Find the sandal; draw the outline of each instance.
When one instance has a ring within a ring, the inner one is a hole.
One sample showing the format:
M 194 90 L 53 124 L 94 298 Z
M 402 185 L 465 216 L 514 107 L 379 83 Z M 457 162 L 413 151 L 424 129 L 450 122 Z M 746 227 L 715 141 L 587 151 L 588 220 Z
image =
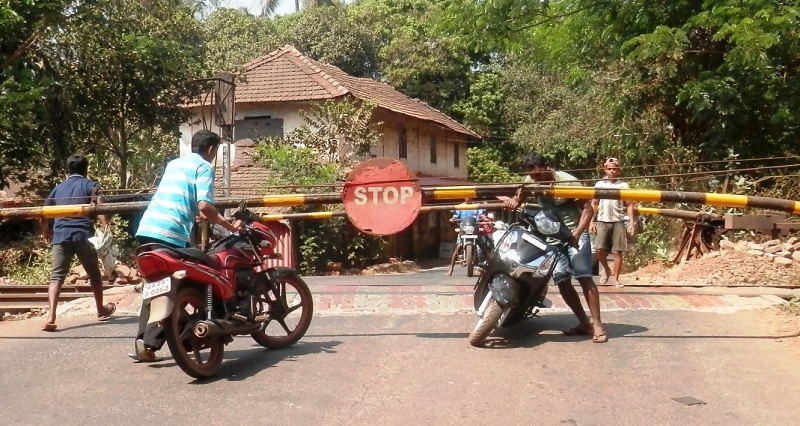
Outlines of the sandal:
M 609 340 L 608 339 L 607 333 L 603 332 L 605 333 L 598 335 L 593 335 L 592 341 L 595 343 L 605 343 Z
M 592 331 L 590 326 L 578 326 L 568 329 L 562 331 L 563 334 L 567 336 L 585 336 L 592 335 L 593 331 Z
M 54 323 L 46 323 L 41 329 L 42 331 L 51 332 L 55 331 L 57 329 L 57 325 Z
M 110 319 L 112 314 L 114 313 L 116 309 L 116 305 L 113 303 L 108 303 L 103 306 L 106 308 L 106 314 L 101 316 L 98 316 L 98 321 L 106 321 Z
M 606 277 L 601 277 L 600 282 L 600 284 L 606 284 L 608 282 L 609 278 L 608 276 L 604 276 Z

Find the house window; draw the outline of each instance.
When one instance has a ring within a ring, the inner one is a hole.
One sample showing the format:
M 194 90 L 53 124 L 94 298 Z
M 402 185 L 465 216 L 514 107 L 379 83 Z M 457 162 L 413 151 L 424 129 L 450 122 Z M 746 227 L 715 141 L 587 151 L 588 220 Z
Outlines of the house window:
M 399 134 L 399 158 L 406 159 L 408 158 L 407 149 L 407 140 L 406 131 L 405 127 L 401 127 Z
M 436 164 L 437 162 L 437 139 L 435 136 L 431 136 L 430 139 L 430 160 L 431 164 Z
M 460 145 L 457 143 L 455 143 L 453 152 L 454 152 L 454 167 L 459 169 L 460 165 Z

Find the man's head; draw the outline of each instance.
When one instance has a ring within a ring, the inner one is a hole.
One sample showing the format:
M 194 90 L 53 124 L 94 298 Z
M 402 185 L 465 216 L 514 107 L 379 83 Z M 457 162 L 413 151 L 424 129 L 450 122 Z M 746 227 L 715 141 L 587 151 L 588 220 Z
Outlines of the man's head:
M 69 174 L 74 175 L 80 175 L 86 177 L 88 173 L 88 169 L 89 163 L 87 158 L 81 155 L 71 155 L 67 160 L 67 167 Z
M 206 160 L 206 161 L 211 162 L 216 158 L 217 152 L 221 139 L 219 135 L 209 130 L 204 129 L 195 133 L 192 138 L 192 152 L 198 154 Z
M 553 181 L 555 180 L 553 172 L 550 168 L 548 160 L 543 156 L 537 153 L 530 153 L 524 158 L 523 163 L 526 172 L 533 180 L 538 182 L 549 181 Z
M 609 157 L 604 161 L 603 165 L 605 174 L 608 179 L 612 181 L 616 180 L 620 174 L 620 163 L 618 159 L 613 157 Z

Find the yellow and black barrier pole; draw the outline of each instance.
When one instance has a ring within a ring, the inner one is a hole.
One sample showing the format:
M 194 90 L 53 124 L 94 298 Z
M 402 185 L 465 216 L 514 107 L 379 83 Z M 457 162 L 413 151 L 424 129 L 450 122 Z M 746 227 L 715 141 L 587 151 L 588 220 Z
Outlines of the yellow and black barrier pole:
M 665 209 L 645 207 L 637 207 L 635 209 L 639 215 L 657 215 L 670 218 L 692 221 L 697 221 L 706 219 L 713 220 L 720 219 L 719 215 L 713 213 L 693 211 L 670 209 Z
M 110 203 L 74 205 L 46 206 L 7 208 L 0 209 L 0 220 L 15 218 L 47 218 L 91 216 L 101 214 L 110 214 L 129 213 L 144 210 L 150 201 Z M 220 199 L 215 202 L 215 206 L 221 209 L 237 207 L 241 201 L 245 201 L 248 206 L 263 207 L 287 207 L 309 205 L 317 205 L 341 203 L 341 193 L 327 193 L 325 194 L 300 194 L 270 195 L 262 197 L 246 198 L 236 198 Z
M 672 209 L 666 209 L 643 207 L 636 207 L 637 213 L 641 215 L 657 215 L 670 218 L 685 220 L 719 219 L 718 215 L 711 213 Z M 280 214 L 263 214 L 259 216 L 264 220 L 269 221 L 292 220 L 319 220 L 330 219 L 336 217 L 346 217 L 346 211 L 324 211 L 322 212 L 294 213 Z M 477 209 L 498 210 L 504 208 L 503 203 L 495 202 L 497 203 L 481 203 L 436 205 L 422 206 L 419 213 L 427 213 L 439 211 L 464 210 L 473 210 Z
M 530 196 L 547 196 L 565 198 L 590 199 L 608 199 L 643 202 L 662 203 L 680 203 L 699 204 L 740 208 L 759 208 L 796 214 L 800 214 L 800 202 L 789 200 L 764 197 L 708 193 L 664 191 L 636 189 L 598 189 L 585 187 L 525 185 L 524 190 Z M 45 218 L 86 216 L 135 212 L 144 209 L 149 201 L 135 202 L 8 208 L 0 208 L 0 220 L 15 218 Z M 253 198 L 221 199 L 215 203 L 218 208 L 235 208 L 242 200 L 252 207 L 283 207 L 342 203 L 342 193 L 324 193 L 322 194 L 299 194 L 271 195 Z M 465 199 L 483 200 L 512 195 L 521 186 L 517 184 L 490 185 L 472 186 L 428 187 L 422 188 L 423 202 Z
M 606 199 L 658 203 L 679 203 L 696 204 L 740 208 L 757 208 L 780 211 L 795 214 L 800 214 L 800 202 L 791 200 L 763 197 L 710 193 L 666 191 L 639 189 L 599 189 L 587 187 L 565 186 L 551 186 L 531 185 L 525 184 L 524 190 L 528 196 L 542 196 L 579 199 Z M 427 200 L 444 200 L 464 198 L 481 199 L 511 194 L 521 185 L 495 185 L 491 186 L 465 186 L 439 187 L 427 190 L 423 189 Z
M 267 221 L 292 220 L 330 219 L 336 217 L 346 217 L 346 211 L 327 211 L 323 212 L 294 213 L 280 214 L 264 214 L 260 215 L 261 219 Z M 471 203 L 469 204 L 454 204 L 440 205 L 422 206 L 419 213 L 427 213 L 439 211 L 462 210 L 489 209 L 503 209 L 503 203 L 487 203 L 475 204 Z

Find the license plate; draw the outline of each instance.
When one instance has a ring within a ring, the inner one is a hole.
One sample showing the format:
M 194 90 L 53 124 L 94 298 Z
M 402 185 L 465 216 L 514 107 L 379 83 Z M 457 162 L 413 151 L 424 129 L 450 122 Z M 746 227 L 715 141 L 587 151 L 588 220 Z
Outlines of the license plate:
M 477 237 L 477 235 L 463 235 L 462 238 L 465 239 L 476 239 Z
M 536 238 L 528 234 L 522 234 L 522 239 L 530 243 L 538 248 L 542 250 L 546 250 L 547 246 Z
M 143 299 L 147 299 L 167 293 L 171 290 L 171 277 L 168 277 L 161 280 L 150 283 L 148 283 L 143 286 L 142 295 Z

